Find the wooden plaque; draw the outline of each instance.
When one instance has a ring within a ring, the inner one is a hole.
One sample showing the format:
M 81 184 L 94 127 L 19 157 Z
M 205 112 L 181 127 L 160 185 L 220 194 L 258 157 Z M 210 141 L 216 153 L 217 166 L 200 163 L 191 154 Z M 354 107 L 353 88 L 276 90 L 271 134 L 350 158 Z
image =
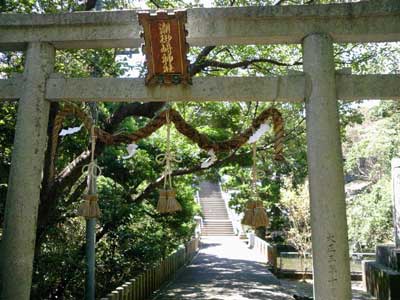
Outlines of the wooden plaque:
M 163 11 L 157 11 L 156 13 L 144 12 L 138 12 L 138 19 L 144 30 L 143 35 L 145 43 L 142 49 L 146 56 L 147 71 L 146 80 L 146 84 L 163 84 L 167 85 L 180 83 L 187 84 L 191 83 L 189 72 L 189 63 L 187 59 L 187 54 L 189 47 L 186 41 L 186 37 L 187 33 L 185 29 L 185 24 L 187 19 L 185 10 L 171 12 Z

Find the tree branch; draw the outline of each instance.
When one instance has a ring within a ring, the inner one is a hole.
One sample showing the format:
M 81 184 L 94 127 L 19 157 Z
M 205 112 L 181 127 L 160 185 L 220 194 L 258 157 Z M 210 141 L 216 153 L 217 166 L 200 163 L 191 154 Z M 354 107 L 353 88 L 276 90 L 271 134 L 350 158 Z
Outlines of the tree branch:
M 38 227 L 38 236 L 39 239 L 44 230 L 51 220 L 55 219 L 54 212 L 60 197 L 67 187 L 72 185 L 78 180 L 82 173 L 82 167 L 89 162 L 90 156 L 90 152 L 86 150 L 83 152 L 71 162 L 57 175 L 54 181 L 41 191 L 41 198 L 39 210 Z M 121 122 L 127 117 L 132 116 L 140 116 L 152 118 L 159 109 L 163 107 L 166 104 L 162 102 L 150 102 L 148 103 L 133 103 L 120 106 L 110 119 L 106 123 L 106 128 L 112 132 L 116 130 Z M 95 156 L 99 156 L 104 151 L 105 145 L 99 141 L 97 144 Z M 48 147 L 51 148 L 51 143 L 48 143 Z M 49 148 L 46 152 L 50 152 Z
M 125 104 L 118 107 L 118 108 L 105 124 L 105 130 L 109 132 L 114 132 L 118 126 L 125 118 L 130 117 L 142 117 L 153 118 L 158 110 L 162 109 L 165 105 L 165 102 L 151 102 L 147 103 L 135 103 Z
M 202 70 L 203 69 L 207 67 L 214 67 L 227 69 L 242 68 L 246 68 L 253 64 L 258 63 L 268 63 L 273 64 L 279 66 L 289 66 L 302 65 L 302 62 L 298 62 L 298 61 L 291 64 L 287 63 L 284 63 L 273 59 L 261 58 L 254 58 L 256 59 L 244 60 L 239 62 L 233 63 L 226 63 L 218 61 L 212 60 L 204 60 L 202 64 L 199 66 Z
M 212 50 L 216 48 L 216 46 L 206 46 L 208 47 L 204 47 L 197 57 L 195 61 L 195 62 L 190 65 L 189 70 L 190 76 L 193 76 L 201 72 L 202 70 L 201 65 L 206 58 L 210 53 Z

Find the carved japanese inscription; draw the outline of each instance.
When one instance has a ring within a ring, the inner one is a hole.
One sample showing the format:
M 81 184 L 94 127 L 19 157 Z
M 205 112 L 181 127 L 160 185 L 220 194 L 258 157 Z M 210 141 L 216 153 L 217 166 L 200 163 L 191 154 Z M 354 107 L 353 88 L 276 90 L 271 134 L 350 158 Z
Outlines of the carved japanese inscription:
M 139 23 L 143 26 L 143 35 L 145 42 L 143 49 L 146 56 L 147 71 L 146 80 L 146 84 L 150 85 L 155 84 L 164 84 L 166 85 L 184 83 L 185 84 L 191 83 L 188 67 L 187 54 L 189 48 L 186 42 L 186 37 L 187 33 L 184 26 L 186 22 L 186 11 L 179 10 L 174 12 L 158 11 L 156 13 L 144 12 L 138 12 Z

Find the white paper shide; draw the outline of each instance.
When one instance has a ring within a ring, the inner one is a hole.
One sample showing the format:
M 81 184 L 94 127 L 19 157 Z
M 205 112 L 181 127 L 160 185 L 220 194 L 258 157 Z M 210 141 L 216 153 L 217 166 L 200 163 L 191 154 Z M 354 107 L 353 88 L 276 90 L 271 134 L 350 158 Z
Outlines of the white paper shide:
M 208 153 L 209 157 L 204 161 L 202 162 L 201 167 L 202 168 L 207 168 L 213 164 L 217 161 L 217 158 L 213 149 L 209 150 Z
M 127 145 L 126 150 L 127 148 L 128 155 L 124 156 L 121 157 L 124 159 L 128 159 L 134 156 L 138 147 L 139 146 L 134 143 Z
M 261 137 L 263 135 L 268 131 L 270 130 L 270 128 L 269 124 L 265 123 L 263 124 L 260 125 L 260 126 L 253 134 L 249 139 L 248 142 L 250 144 L 257 142 Z
M 73 134 L 78 132 L 82 129 L 83 125 L 83 124 L 78 127 L 75 127 L 64 129 L 63 128 L 59 134 L 59 136 L 64 136 Z

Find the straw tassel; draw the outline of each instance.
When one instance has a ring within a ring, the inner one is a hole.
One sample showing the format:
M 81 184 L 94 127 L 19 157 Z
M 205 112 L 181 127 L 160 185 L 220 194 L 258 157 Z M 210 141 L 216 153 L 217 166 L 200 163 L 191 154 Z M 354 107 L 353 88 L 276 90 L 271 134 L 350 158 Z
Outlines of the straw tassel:
M 101 214 L 98 202 L 98 196 L 93 189 L 96 183 L 97 177 L 101 175 L 101 169 L 96 163 L 94 156 L 96 141 L 95 128 L 92 124 L 91 133 L 91 160 L 89 164 L 83 166 L 82 171 L 83 173 L 87 173 L 87 181 L 89 192 L 90 193 L 83 196 L 84 201 L 78 209 L 78 215 L 79 215 L 87 219 L 96 218 L 100 218 Z
M 262 201 L 258 200 L 259 201 L 255 201 L 254 216 L 253 222 L 252 226 L 255 228 L 262 227 L 267 227 L 269 224 L 269 219 L 267 215 Z
M 176 191 L 173 189 L 160 189 L 159 192 L 159 199 L 157 205 L 157 211 L 160 213 L 171 213 L 182 210 L 182 208 L 180 204 L 176 199 Z
M 173 189 L 160 189 L 159 192 L 160 193 L 159 200 L 157 204 L 157 211 L 160 213 L 170 213 L 183 210 L 180 204 L 176 199 L 176 191 Z
M 101 214 L 98 202 L 98 196 L 96 195 L 84 195 L 83 197 L 84 201 L 80 206 L 78 209 L 78 214 L 83 217 L 86 218 L 98 218 L 102 215 Z
M 172 172 L 171 165 L 173 161 L 180 162 L 171 151 L 170 148 L 170 124 L 169 111 L 168 109 L 166 115 L 167 133 L 167 137 L 166 141 L 167 147 L 166 153 L 161 155 L 157 156 L 156 160 L 160 163 L 165 163 L 164 180 L 164 188 L 159 190 L 159 197 L 156 210 L 160 213 L 171 213 L 181 211 L 182 207 L 176 199 L 176 191 L 172 187 L 172 180 L 171 176 Z
M 248 200 L 246 204 L 246 208 L 242 222 L 243 225 L 251 226 L 255 228 L 261 227 L 265 226 L 265 227 L 269 225 L 269 219 L 263 206 L 263 202 L 260 200 L 258 200 L 257 191 L 257 177 L 259 173 L 257 170 L 256 159 L 256 141 L 252 145 L 252 157 L 253 161 L 252 170 L 252 192 L 251 190 L 252 195 L 252 199 Z
M 254 219 L 254 215 L 255 203 L 253 200 L 248 200 L 248 201 L 246 204 L 246 208 L 243 219 L 242 220 L 242 224 L 245 225 L 249 226 L 253 226 Z

